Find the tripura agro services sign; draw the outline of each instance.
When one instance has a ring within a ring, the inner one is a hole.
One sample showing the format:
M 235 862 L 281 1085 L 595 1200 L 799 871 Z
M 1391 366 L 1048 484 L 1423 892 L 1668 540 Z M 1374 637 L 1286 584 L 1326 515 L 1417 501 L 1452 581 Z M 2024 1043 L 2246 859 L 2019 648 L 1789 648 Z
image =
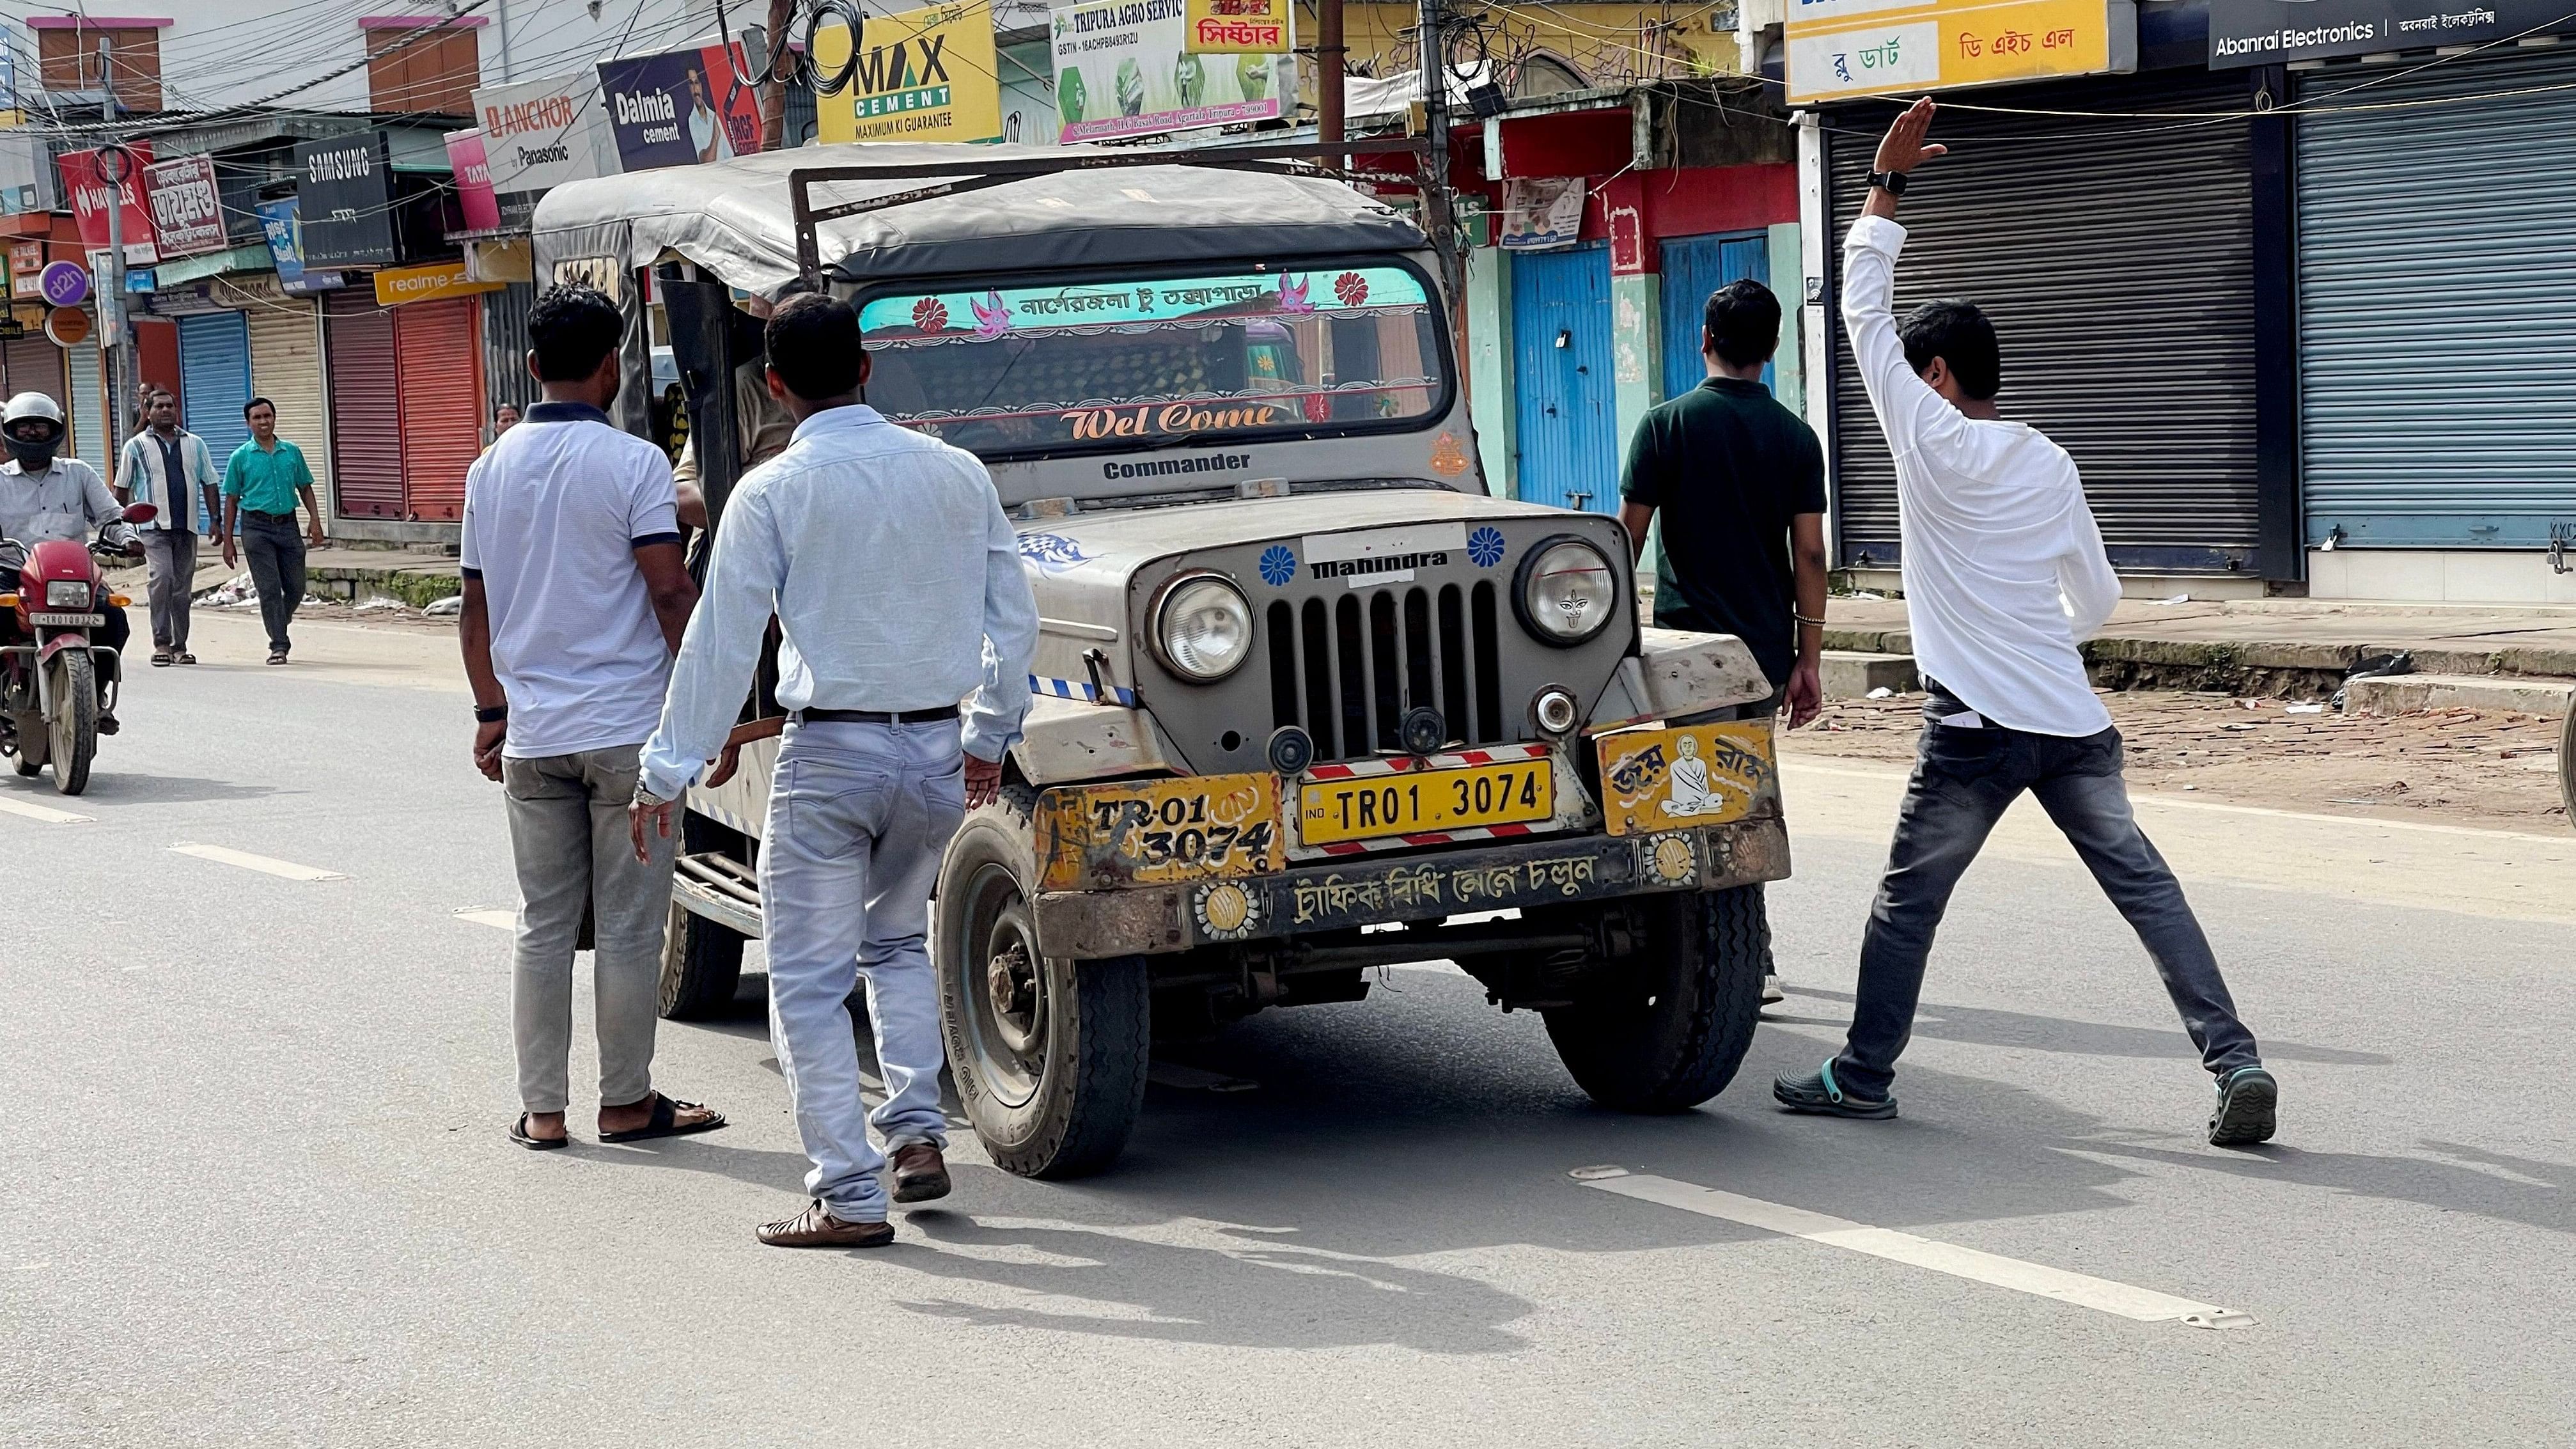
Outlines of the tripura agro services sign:
M 962 142 L 998 141 L 1002 135 L 999 76 L 991 7 L 983 0 L 868 17 L 850 82 L 836 93 L 816 95 L 817 138 L 825 143 L 892 140 Z M 814 66 L 827 77 L 851 61 L 849 28 L 837 25 L 816 32 Z
M 1191 0 L 1096 0 L 1053 10 L 1050 23 L 1062 144 L 1173 132 L 1277 118 L 1294 98 L 1296 74 L 1290 54 L 1194 53 L 1191 49 Z
M 1789 0 L 1786 33 L 1787 99 L 1792 103 L 1885 94 L 1908 95 L 1940 89 L 2135 69 L 2135 7 L 2131 0 Z

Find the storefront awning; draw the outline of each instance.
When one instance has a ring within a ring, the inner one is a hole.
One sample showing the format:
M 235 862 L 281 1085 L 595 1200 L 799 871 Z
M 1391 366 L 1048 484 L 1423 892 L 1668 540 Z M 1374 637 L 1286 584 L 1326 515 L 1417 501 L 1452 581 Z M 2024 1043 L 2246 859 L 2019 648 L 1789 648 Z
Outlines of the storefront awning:
M 263 242 L 160 263 L 155 270 L 156 284 L 161 289 L 171 289 L 225 273 L 273 270 L 275 263 L 271 248 Z

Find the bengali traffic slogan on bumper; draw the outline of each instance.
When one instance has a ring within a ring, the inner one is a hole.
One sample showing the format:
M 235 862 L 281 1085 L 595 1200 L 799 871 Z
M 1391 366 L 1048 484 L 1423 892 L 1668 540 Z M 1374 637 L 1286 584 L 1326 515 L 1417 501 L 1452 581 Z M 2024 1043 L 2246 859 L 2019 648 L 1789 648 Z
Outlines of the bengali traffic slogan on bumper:
M 1771 721 L 1759 720 L 1613 733 L 1596 738 L 1608 831 L 1623 835 L 1729 822 L 1779 811 L 1779 782 L 1774 760 Z
M 1638 877 L 1632 847 L 1606 847 L 1598 841 L 1539 856 L 1423 861 L 1348 870 L 1310 871 L 1269 883 L 1272 918 L 1287 929 L 1321 929 L 1386 920 L 1547 904 L 1622 892 Z
M 1043 891 L 1110 888 L 1133 884 L 1163 884 L 1260 874 L 1279 869 L 1279 801 L 1276 777 L 1266 772 L 1052 789 L 1040 796 L 1037 826 Z

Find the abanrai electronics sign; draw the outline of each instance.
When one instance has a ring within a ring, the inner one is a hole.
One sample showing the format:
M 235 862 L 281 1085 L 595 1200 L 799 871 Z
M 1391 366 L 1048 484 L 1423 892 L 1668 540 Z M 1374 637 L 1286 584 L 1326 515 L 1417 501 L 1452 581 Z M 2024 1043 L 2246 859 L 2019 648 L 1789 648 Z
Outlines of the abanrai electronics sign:
M 223 249 L 229 244 L 217 181 L 216 164 L 210 155 L 196 154 L 164 160 L 147 168 L 146 191 L 159 253 L 163 260 Z
M 540 196 L 555 186 L 610 173 L 604 113 L 597 73 L 580 74 L 477 90 L 474 96 L 488 177 L 504 224 L 527 220 Z
M 59 167 L 85 249 L 104 250 L 109 244 L 108 208 L 121 192 L 122 215 L 119 222 L 128 266 L 150 266 L 158 260 L 151 215 L 144 202 L 145 172 L 152 158 L 148 143 L 137 143 L 126 148 L 129 155 L 121 160 L 127 171 L 118 185 L 110 182 L 104 173 L 118 169 L 119 158 L 104 158 L 101 151 L 67 151 L 59 157 Z
M 598 70 L 620 166 L 626 172 L 725 160 L 760 150 L 762 122 L 754 89 L 738 83 L 736 73 L 750 70 L 739 45 L 706 47 L 599 62 Z
M 2240 68 L 2298 60 L 2487 43 L 2524 36 L 2576 32 L 2576 17 L 2561 0 L 2490 0 L 2481 4 L 2440 4 L 2427 0 L 2208 0 L 2208 66 L 2212 69 Z
M 391 211 L 392 193 L 388 137 L 379 130 L 298 143 L 295 154 L 302 247 L 306 267 L 377 266 L 391 263 L 396 257 Z

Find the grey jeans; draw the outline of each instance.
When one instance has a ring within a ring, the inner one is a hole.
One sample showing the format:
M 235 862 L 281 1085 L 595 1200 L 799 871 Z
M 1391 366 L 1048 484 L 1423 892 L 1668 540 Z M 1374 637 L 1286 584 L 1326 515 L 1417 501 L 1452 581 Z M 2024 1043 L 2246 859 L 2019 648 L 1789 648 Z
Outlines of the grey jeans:
M 652 864 L 636 861 L 627 816 L 637 780 L 640 743 L 552 757 L 503 760 L 506 807 L 521 898 L 514 948 L 514 1025 L 520 1095 L 526 1111 L 549 1114 L 566 1110 L 575 946 L 586 906 L 595 920 L 594 995 L 603 1106 L 624 1106 L 642 1101 L 650 1094 L 661 960 L 669 912 L 674 842 L 654 839 Z
M 238 517 L 238 527 L 260 604 L 270 649 L 275 653 L 286 653 L 291 648 L 287 629 L 306 591 L 306 543 L 291 516 L 282 521 L 245 512 Z
M 189 641 L 191 598 L 198 539 L 194 532 L 168 528 L 141 532 L 149 573 L 147 589 L 153 647 L 156 652 L 185 652 Z
M 1930 684 L 1925 724 L 1882 881 L 1865 927 L 1853 1021 L 1844 1051 L 1831 1063 L 1838 1084 L 1868 1098 L 1886 1096 L 1895 1060 L 1908 1041 L 1933 938 L 1954 888 L 2007 808 L 2025 791 L 2033 794 L 2142 941 L 2208 1070 L 2216 1074 L 2260 1062 L 2255 1040 L 2238 1018 L 2213 952 L 2172 871 L 2136 823 L 2122 777 L 2123 747 L 2115 728 L 2077 739 L 2036 734 L 1996 726 L 1962 727 L 1935 723 L 1969 707 Z
M 788 728 L 776 767 L 758 869 L 766 920 L 773 1039 L 802 1143 L 813 1166 L 806 1189 L 842 1222 L 874 1222 L 887 1217 L 887 1198 L 879 1174 L 885 1159 L 869 1141 L 848 999 L 863 976 L 887 1100 L 872 1117 L 890 1152 L 914 1141 L 946 1145 L 939 1081 L 944 1060 L 936 982 L 926 948 L 929 897 L 944 850 L 962 820 L 964 794 L 959 725 L 945 721 L 919 724 L 803 723 Z

